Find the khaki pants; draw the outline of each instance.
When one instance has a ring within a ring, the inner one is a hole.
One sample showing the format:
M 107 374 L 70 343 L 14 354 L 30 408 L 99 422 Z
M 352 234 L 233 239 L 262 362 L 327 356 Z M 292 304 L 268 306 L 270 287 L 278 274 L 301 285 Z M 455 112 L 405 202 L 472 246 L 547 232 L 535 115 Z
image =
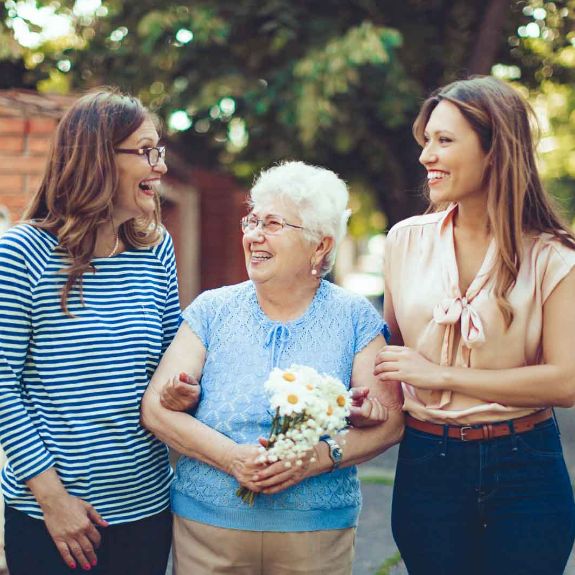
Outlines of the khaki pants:
M 305 532 L 268 532 L 225 529 L 195 522 L 174 515 L 173 559 L 174 563 L 173 575 L 351 575 L 354 550 L 355 528 Z

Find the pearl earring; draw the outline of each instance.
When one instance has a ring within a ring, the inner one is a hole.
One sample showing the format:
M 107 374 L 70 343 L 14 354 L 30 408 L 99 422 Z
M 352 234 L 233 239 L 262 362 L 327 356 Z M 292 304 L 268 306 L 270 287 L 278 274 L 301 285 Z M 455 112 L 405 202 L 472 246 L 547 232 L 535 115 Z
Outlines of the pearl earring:
M 312 268 L 311 273 L 312 276 L 316 276 L 317 274 L 317 270 L 314 268 Z

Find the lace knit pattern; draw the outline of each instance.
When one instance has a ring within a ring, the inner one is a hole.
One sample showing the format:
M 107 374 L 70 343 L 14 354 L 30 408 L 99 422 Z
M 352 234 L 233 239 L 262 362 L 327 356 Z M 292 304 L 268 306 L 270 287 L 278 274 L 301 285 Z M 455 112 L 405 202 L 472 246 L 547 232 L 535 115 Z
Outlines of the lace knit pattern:
M 386 326 L 372 305 L 364 298 L 348 292 L 323 280 L 312 302 L 301 318 L 285 323 L 270 321 L 259 306 L 253 284 L 248 282 L 202 293 L 184 312 L 183 317 L 205 345 L 207 353 L 202 379 L 202 398 L 194 417 L 239 443 L 256 443 L 259 436 L 268 437 L 272 416 L 263 385 L 273 367 L 286 368 L 293 364 L 310 365 L 320 372 L 336 376 L 349 387 L 354 356 L 380 333 L 386 335 Z M 230 528 L 258 530 L 299 531 L 355 526 L 361 503 L 360 489 L 355 466 L 308 479 L 276 496 L 258 495 L 254 507 L 249 507 L 234 494 L 238 485 L 233 477 L 196 460 L 181 457 L 172 489 L 174 511 L 188 519 Z

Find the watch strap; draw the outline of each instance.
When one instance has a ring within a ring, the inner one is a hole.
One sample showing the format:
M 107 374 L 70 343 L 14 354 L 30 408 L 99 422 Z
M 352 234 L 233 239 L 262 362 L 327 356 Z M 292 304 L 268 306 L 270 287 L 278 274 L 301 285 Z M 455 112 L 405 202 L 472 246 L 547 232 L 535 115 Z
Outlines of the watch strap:
M 343 453 L 341 448 L 335 440 L 330 437 L 322 437 L 321 440 L 325 442 L 328 446 L 328 453 L 330 458 L 332 462 L 332 467 L 331 472 L 338 468 L 342 460 Z

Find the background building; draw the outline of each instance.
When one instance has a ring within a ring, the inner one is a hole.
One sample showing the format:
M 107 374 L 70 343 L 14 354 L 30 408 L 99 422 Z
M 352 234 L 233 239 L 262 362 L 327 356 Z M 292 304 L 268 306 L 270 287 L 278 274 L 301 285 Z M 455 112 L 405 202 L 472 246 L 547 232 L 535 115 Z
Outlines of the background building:
M 169 148 L 168 153 L 169 172 L 163 180 L 165 184 L 162 198 L 163 220 L 174 240 L 178 268 L 181 305 L 186 306 L 200 291 L 240 281 L 245 278 L 239 220 L 245 213 L 246 190 L 228 175 L 191 166 Z M 0 233 L 19 220 L 30 195 L 40 184 L 52 138 L 59 119 L 74 99 L 70 96 L 46 95 L 24 90 L 0 90 Z

